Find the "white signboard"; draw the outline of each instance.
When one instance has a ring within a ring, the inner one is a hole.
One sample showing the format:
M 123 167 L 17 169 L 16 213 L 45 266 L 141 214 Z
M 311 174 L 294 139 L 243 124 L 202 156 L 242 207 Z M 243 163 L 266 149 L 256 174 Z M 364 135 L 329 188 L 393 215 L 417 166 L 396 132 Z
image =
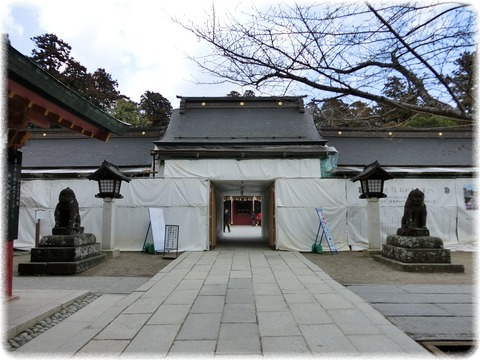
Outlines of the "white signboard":
M 322 208 L 316 208 L 317 214 L 319 218 L 320 222 L 320 226 L 321 226 L 323 230 L 323 234 L 325 237 L 327 242 L 331 253 L 334 251 L 338 253 L 336 248 L 335 243 L 334 243 L 327 225 L 326 219 Z
M 179 226 L 177 225 L 166 225 L 165 228 L 165 234 L 164 253 L 164 257 L 176 258 L 178 253 L 178 246 Z
M 45 210 L 41 210 L 41 209 L 39 210 L 35 210 L 35 220 L 43 220 L 45 217 Z
M 165 223 L 163 211 L 163 208 L 149 208 L 149 212 L 150 220 L 151 227 L 155 252 L 159 252 L 164 250 L 165 232 Z

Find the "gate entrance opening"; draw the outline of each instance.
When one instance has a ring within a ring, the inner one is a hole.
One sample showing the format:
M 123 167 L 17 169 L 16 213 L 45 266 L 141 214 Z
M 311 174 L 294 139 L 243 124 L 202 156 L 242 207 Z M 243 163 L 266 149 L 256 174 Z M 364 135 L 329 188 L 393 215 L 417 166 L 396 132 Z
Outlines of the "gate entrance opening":
M 275 248 L 275 231 L 274 196 L 274 181 L 246 180 L 231 180 L 227 181 L 211 181 L 210 202 L 210 222 L 209 226 L 210 248 L 214 247 L 218 244 L 224 246 L 235 246 L 270 247 Z M 225 210 L 227 210 L 230 227 L 230 232 L 224 221 Z

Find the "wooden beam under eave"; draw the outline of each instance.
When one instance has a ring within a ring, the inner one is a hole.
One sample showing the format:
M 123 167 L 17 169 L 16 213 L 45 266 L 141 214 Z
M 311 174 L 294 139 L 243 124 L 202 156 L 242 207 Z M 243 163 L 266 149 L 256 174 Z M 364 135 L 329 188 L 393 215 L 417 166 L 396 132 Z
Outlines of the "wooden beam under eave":
M 80 117 L 68 110 L 44 98 L 40 95 L 20 84 L 8 79 L 8 84 L 9 90 L 15 92 L 15 100 L 19 96 L 27 107 L 31 102 L 37 106 L 43 109 L 42 113 L 47 114 L 46 117 L 61 126 L 74 131 L 80 132 L 84 130 L 94 134 L 94 138 L 107 142 L 110 136 L 110 132 L 100 127 L 93 124 L 86 119 Z
M 25 145 L 31 134 L 29 131 L 20 130 L 16 129 L 8 129 L 8 148 L 14 149 L 18 149 Z
M 51 121 L 46 117 L 42 115 L 42 113 L 37 112 L 30 109 L 27 113 L 27 116 L 30 122 L 35 125 L 41 128 L 50 128 L 51 124 Z
M 22 104 L 17 103 L 11 99 L 9 99 L 8 104 L 7 119 L 8 119 L 7 123 L 7 127 L 9 128 L 21 130 L 27 127 L 29 122 L 27 114 L 25 108 Z
M 91 136 L 92 137 L 100 140 L 106 142 L 110 139 L 111 133 L 107 132 L 98 132 L 100 133 L 96 133 Z

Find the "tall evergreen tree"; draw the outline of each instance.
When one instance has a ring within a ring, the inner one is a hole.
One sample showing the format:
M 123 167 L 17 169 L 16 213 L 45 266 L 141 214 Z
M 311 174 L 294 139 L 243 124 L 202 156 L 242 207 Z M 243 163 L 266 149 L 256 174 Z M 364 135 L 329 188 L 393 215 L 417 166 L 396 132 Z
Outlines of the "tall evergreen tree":
M 103 109 L 108 109 L 113 105 L 114 101 L 120 98 L 120 93 L 116 89 L 119 83 L 111 78 L 113 77 L 102 68 L 98 68 L 91 76 L 92 82 L 93 87 L 89 89 L 90 94 L 89 96 L 93 104 L 94 104 Z
M 53 34 L 46 34 L 31 38 L 35 42 L 36 48 L 32 52 L 31 60 L 44 69 L 61 82 L 86 99 L 103 110 L 108 110 L 115 100 L 119 99 L 120 93 L 116 90 L 118 83 L 102 68 L 97 69 L 93 74 L 88 72 L 86 68 L 77 61 L 71 55 L 71 46 Z
M 388 77 L 384 87 L 382 93 L 389 98 L 400 103 L 406 103 L 416 105 L 417 98 L 407 83 L 407 82 L 396 76 Z M 382 123 L 389 125 L 397 125 L 402 123 L 415 114 L 415 112 L 413 111 L 401 108 L 384 103 L 385 104 L 379 104 L 377 112 L 380 118 Z
M 476 54 L 471 52 L 464 52 L 460 58 L 455 61 L 455 65 L 457 65 L 457 69 L 453 73 L 448 79 L 451 84 L 456 95 L 459 98 L 462 105 L 468 113 L 472 113 L 475 108 L 475 99 L 476 85 L 475 81 L 476 73 L 475 69 L 476 59 Z
M 140 112 L 139 105 L 135 102 L 128 99 L 122 98 L 115 101 L 109 112 L 112 116 L 129 124 L 133 127 L 146 127 L 150 126 L 150 122 L 144 114 L 143 116 Z
M 69 63 L 71 60 L 70 51 L 71 53 L 71 46 L 53 34 L 46 34 L 30 38 L 34 42 L 37 48 L 32 50 L 32 55 L 30 59 L 53 76 L 58 79 L 61 73 L 62 73 L 69 67 Z
M 348 124 L 351 118 L 351 114 L 349 109 L 349 105 L 340 99 L 329 99 L 323 103 L 320 109 L 320 122 L 321 126 L 335 127 L 336 126 L 343 126 Z
M 139 107 L 143 115 L 145 115 L 149 120 L 152 126 L 164 126 L 168 125 L 172 111 L 172 107 L 169 101 L 157 92 L 146 91 L 141 97 Z

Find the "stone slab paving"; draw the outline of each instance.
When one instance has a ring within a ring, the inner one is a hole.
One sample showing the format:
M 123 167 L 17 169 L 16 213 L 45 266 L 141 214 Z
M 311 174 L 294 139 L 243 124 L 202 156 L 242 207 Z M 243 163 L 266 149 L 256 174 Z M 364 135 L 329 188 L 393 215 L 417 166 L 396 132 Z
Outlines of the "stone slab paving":
M 67 276 L 15 276 L 12 281 L 12 285 L 14 290 L 14 296 L 17 291 L 16 289 L 21 289 L 23 292 L 25 289 L 32 290 L 41 290 L 43 291 L 50 290 L 54 291 L 59 290 L 86 290 L 101 294 L 128 294 L 134 291 L 149 280 L 149 277 L 101 277 L 79 276 L 75 277 Z
M 464 285 L 352 285 L 347 288 L 364 299 L 412 338 L 418 341 L 470 341 L 476 339 L 475 328 L 475 309 L 479 306 L 475 296 L 476 286 Z
M 46 292 L 42 290 L 32 289 L 28 290 L 15 291 L 15 298 L 7 303 L 6 336 L 10 338 L 18 334 L 29 327 L 63 309 L 76 300 L 86 295 L 89 291 L 75 290 L 58 290 L 54 292 Z
M 118 294 L 104 295 L 48 331 L 18 349 L 15 354 L 60 354 L 64 356 L 102 356 L 153 357 L 193 355 L 218 356 L 242 355 L 250 357 L 288 355 L 294 356 L 349 355 L 368 356 L 372 354 L 409 355 L 430 355 L 427 351 L 407 336 L 364 300 L 332 279 L 323 271 L 298 253 L 255 249 L 240 248 L 185 253 L 131 293 L 127 295 Z

